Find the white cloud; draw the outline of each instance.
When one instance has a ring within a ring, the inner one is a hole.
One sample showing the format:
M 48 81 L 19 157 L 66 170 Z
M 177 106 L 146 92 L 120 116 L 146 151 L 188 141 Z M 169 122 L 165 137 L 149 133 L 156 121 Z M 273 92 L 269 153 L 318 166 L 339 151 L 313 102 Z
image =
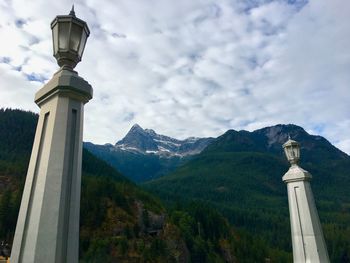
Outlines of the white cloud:
M 122 137 L 134 123 L 174 137 L 182 138 L 190 136 L 218 136 L 229 128 L 250 130 L 280 123 L 295 123 L 324 136 L 343 150 L 350 153 L 350 127 L 348 106 L 350 99 L 349 85 L 350 81 L 350 54 L 347 49 L 350 45 L 349 3 L 340 0 L 310 1 L 296 1 L 292 4 L 282 1 L 179 0 L 175 2 L 158 0 L 146 1 L 106 1 L 89 0 L 75 2 L 77 16 L 87 21 L 91 31 L 83 60 L 77 67 L 77 71 L 94 86 L 94 98 L 86 106 L 84 139 L 97 143 L 114 142 Z M 27 81 L 29 75 L 41 79 L 50 78 L 57 68 L 52 53 L 50 23 L 55 15 L 69 13 L 71 0 L 57 3 L 37 0 L 29 5 L 23 0 L 0 2 L 0 35 L 5 36 L 0 43 L 0 69 L 1 87 L 0 106 L 36 109 L 33 99 L 34 93 L 43 84 Z M 18 94 L 23 94 L 23 98 L 18 100 Z
M 1 107 L 6 108 L 20 108 L 38 112 L 38 107 L 33 103 L 34 98 L 34 94 L 40 85 L 36 82 L 28 81 L 26 77 L 23 73 L 13 70 L 10 66 L 6 64 L 0 63 L 0 78 L 1 82 L 0 87 L 0 103 Z

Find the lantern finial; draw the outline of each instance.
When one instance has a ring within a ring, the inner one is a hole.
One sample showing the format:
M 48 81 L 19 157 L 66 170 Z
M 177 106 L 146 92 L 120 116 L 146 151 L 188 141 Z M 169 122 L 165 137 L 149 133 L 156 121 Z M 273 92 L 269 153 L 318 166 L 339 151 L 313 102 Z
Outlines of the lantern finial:
M 75 14 L 74 8 L 74 4 L 73 3 L 72 8 L 69 14 L 70 15 L 74 17 L 76 17 Z

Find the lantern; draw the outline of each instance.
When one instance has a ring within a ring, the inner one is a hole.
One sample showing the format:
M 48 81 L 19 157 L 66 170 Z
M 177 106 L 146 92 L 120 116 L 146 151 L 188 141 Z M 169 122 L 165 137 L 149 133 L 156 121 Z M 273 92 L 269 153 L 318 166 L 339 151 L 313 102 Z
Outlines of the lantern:
M 293 165 L 293 164 L 297 164 L 300 158 L 300 147 L 299 143 L 295 141 L 290 139 L 290 136 L 287 142 L 283 144 L 284 151 L 287 158 L 289 162 Z
M 69 15 L 62 15 L 58 16 L 52 21 L 51 26 L 53 38 L 53 46 L 54 56 L 57 60 L 59 66 L 63 68 L 73 69 L 76 65 L 81 60 L 87 39 L 90 33 L 89 29 L 86 22 L 76 17 L 73 6 L 71 11 L 70 11 Z

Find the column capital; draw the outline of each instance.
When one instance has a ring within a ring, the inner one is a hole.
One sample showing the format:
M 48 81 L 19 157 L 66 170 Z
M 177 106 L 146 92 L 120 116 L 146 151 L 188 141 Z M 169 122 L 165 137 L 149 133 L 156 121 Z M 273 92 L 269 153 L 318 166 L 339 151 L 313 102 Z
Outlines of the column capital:
M 298 166 L 299 165 L 293 164 L 295 165 L 292 165 L 282 178 L 283 182 L 287 183 L 301 181 L 309 181 L 312 179 L 312 175 L 307 171 Z
M 40 107 L 43 102 L 46 101 L 54 95 L 59 94 L 81 101 L 85 104 L 91 99 L 93 94 L 93 90 L 91 86 L 88 82 L 78 75 L 76 71 L 64 69 L 62 69 L 54 74 L 53 78 L 40 89 L 35 95 L 35 103 Z

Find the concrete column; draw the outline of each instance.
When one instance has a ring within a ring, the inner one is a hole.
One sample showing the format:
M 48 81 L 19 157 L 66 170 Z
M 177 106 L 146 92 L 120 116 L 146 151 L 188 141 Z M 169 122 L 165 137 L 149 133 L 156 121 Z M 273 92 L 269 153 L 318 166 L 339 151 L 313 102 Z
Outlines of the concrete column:
M 36 93 L 35 101 L 41 109 L 34 142 L 19 213 L 11 256 L 11 263 L 69 263 L 77 263 L 79 247 L 79 223 L 82 155 L 83 119 L 83 105 L 92 98 L 92 86 L 72 70 L 63 69 L 57 72 L 49 82 Z
M 312 192 L 310 185 L 310 181 L 312 177 L 311 174 L 304 170 L 296 164 L 293 164 L 288 171 L 282 178 L 287 185 L 290 217 L 293 252 L 293 261 L 296 263 L 316 263 L 320 262 L 325 263 L 329 262 L 328 254 L 322 230 Z

